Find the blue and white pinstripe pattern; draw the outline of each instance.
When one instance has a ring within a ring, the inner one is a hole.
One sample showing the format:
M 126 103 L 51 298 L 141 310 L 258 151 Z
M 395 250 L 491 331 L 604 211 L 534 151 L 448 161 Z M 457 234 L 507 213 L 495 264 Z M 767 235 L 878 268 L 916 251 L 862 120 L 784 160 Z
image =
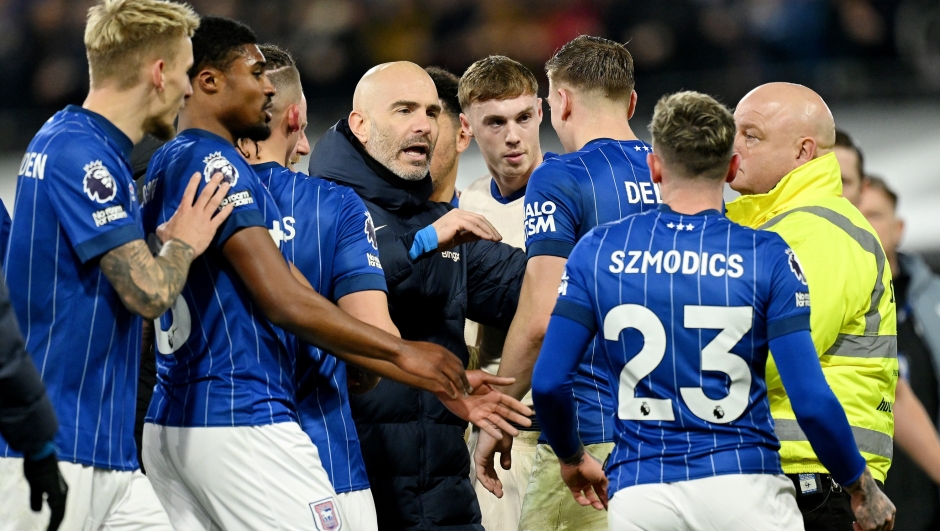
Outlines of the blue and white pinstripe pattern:
M 141 326 L 140 318 L 130 313 L 93 259 L 143 235 L 139 209 L 134 192 L 129 156 L 132 145 L 127 137 L 103 117 L 71 105 L 48 120 L 29 145 L 20 173 L 4 274 L 11 293 L 11 299 L 32 356 L 56 410 L 60 426 L 56 439 L 60 459 L 106 469 L 131 470 L 138 468 L 133 435 Z M 113 179 L 105 184 L 111 198 L 94 197 L 82 187 L 90 177 L 85 166 L 98 160 Z M 104 207 L 122 211 L 127 216 L 101 221 Z M 16 455 L 0 439 L 0 456 Z
M 760 473 L 781 474 L 777 443 L 766 397 L 766 383 L 760 375 L 767 358 L 767 326 L 772 304 L 775 319 L 806 312 L 790 298 L 772 300 L 771 284 L 794 280 L 780 277 L 768 278 L 774 269 L 766 264 L 785 255 L 780 244 L 769 245 L 765 235 L 733 224 L 716 212 L 690 216 L 665 211 L 630 216 L 619 222 L 600 226 L 581 242 L 566 266 L 570 277 L 585 280 L 585 294 L 569 280 L 566 298 L 592 305 L 599 330 L 611 309 L 624 304 L 640 305 L 653 311 L 665 328 L 666 356 L 636 387 L 635 397 L 670 398 L 675 415 L 674 420 L 616 420 L 616 444 L 607 468 L 611 494 L 629 485 L 678 481 L 724 474 Z M 686 328 L 683 316 L 688 305 L 754 309 L 751 327 L 730 352 L 746 361 L 753 374 L 745 412 L 727 422 L 716 422 L 698 417 L 684 402 L 679 390 L 686 386 L 697 386 L 716 399 L 729 393 L 723 374 L 700 369 L 703 348 L 714 340 L 720 331 L 708 328 Z M 653 266 L 644 271 L 625 271 L 626 257 L 617 272 L 610 271 L 615 250 L 628 257 L 630 252 L 665 255 L 672 252 L 741 257 L 742 275 L 734 276 L 724 273 L 717 275 L 697 265 L 693 273 L 657 271 Z M 620 393 L 620 372 L 645 343 L 638 334 L 629 330 L 616 341 L 599 340 L 598 353 L 615 393 Z M 631 398 L 621 395 L 611 404 L 616 412 L 619 401 Z
M 618 141 L 607 139 L 591 141 L 579 151 L 546 160 L 530 181 L 526 195 L 526 205 L 548 201 L 565 203 L 566 209 L 559 208 L 553 216 L 558 231 L 527 235 L 527 248 L 540 241 L 557 241 L 572 246 L 593 228 L 655 207 L 658 201 L 658 194 L 645 198 L 631 194 L 627 182 L 638 190 L 641 184 L 651 190 L 656 190 L 650 178 L 645 156 L 652 148 L 642 141 Z M 613 395 L 600 356 L 596 339 L 588 348 L 573 387 L 577 410 L 578 431 L 583 441 L 588 444 L 613 441 L 614 431 Z M 565 186 L 557 177 L 560 173 L 570 185 Z
M 335 289 L 339 280 L 350 275 L 372 276 L 378 278 L 384 290 L 384 276 L 365 259 L 365 253 L 378 253 L 367 240 L 365 231 L 366 211 L 361 201 L 347 188 L 291 171 L 274 163 L 254 166 L 264 184 L 271 192 L 281 211 L 289 214 L 285 224 L 291 223 L 292 235 L 286 239 L 281 249 L 322 296 L 337 300 Z M 295 339 L 297 391 L 297 407 L 302 427 L 319 449 L 322 462 L 336 491 L 340 493 L 366 489 L 370 486 L 349 404 L 345 364 L 330 354 Z M 362 284 L 362 289 L 377 289 L 374 284 Z
M 247 289 L 226 260 L 219 247 L 223 242 L 215 244 L 195 261 L 182 296 L 191 324 L 191 332 L 187 337 L 174 339 L 172 352 L 157 353 L 157 384 L 147 416 L 147 422 L 177 427 L 254 426 L 297 420 L 293 399 L 293 381 L 287 377 L 293 363 L 284 332 L 270 323 L 254 304 Z M 228 141 L 208 132 L 190 129 L 162 147 L 153 157 L 149 168 L 147 185 L 152 194 L 144 207 L 144 226 L 150 233 L 173 215 L 191 174 L 205 171 L 206 160 L 223 160 L 230 164 L 237 179 L 227 197 L 237 201 L 233 214 L 222 227 L 220 234 L 232 234 L 237 229 L 259 227 L 270 231 L 282 218 L 272 198 L 254 173 Z M 182 316 L 170 311 L 159 319 L 160 330 L 166 330 Z

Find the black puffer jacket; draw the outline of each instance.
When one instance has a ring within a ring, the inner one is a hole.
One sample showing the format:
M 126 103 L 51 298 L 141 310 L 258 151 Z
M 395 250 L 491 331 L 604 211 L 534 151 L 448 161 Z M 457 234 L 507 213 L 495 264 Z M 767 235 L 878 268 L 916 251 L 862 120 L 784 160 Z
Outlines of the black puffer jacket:
M 363 199 L 373 218 L 382 263 L 388 284 L 390 315 L 405 339 L 435 342 L 451 350 L 467 364 L 468 354 L 462 333 L 466 318 L 507 330 L 515 312 L 525 266 L 525 253 L 503 243 L 479 242 L 464 244 L 446 252 L 432 252 L 413 261 L 407 256 L 417 231 L 429 225 L 453 208 L 449 205 L 427 201 L 432 191 L 430 177 L 417 182 L 403 181 L 370 157 L 342 120 L 329 130 L 315 146 L 310 161 L 309 173 L 350 187 Z M 382 531 L 415 530 L 482 531 L 478 502 L 468 477 L 470 461 L 463 437 L 466 423 L 445 409 L 433 394 L 384 379 L 374 391 L 350 398 Z
M 55 437 L 58 426 L 53 406 L 47 395 L 38 370 L 26 350 L 4 280 L 0 273 L 0 434 L 13 450 L 25 453 L 36 452 Z

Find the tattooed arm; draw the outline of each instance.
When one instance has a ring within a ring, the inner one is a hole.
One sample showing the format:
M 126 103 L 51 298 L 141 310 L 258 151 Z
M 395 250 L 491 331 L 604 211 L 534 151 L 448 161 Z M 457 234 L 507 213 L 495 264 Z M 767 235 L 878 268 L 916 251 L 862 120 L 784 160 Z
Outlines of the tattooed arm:
M 109 251 L 100 259 L 100 267 L 115 289 L 128 309 L 148 319 L 155 319 L 164 313 L 178 297 L 185 283 L 190 265 L 209 245 L 218 229 L 231 213 L 233 206 L 230 204 L 219 210 L 220 205 L 230 187 L 228 183 L 222 183 L 222 173 L 215 174 L 196 199 L 196 193 L 201 176 L 198 172 L 192 176 L 181 200 L 180 206 L 168 222 L 157 228 L 157 234 L 164 243 L 158 256 L 153 256 L 144 240 L 134 240 Z
M 148 319 L 155 319 L 167 310 L 179 295 L 185 283 L 189 267 L 195 256 L 195 251 L 189 244 L 177 239 L 173 239 L 164 244 L 159 256 L 153 257 L 144 240 L 135 240 L 110 251 L 102 257 L 100 264 L 102 271 L 117 291 L 126 307 L 130 310 Z

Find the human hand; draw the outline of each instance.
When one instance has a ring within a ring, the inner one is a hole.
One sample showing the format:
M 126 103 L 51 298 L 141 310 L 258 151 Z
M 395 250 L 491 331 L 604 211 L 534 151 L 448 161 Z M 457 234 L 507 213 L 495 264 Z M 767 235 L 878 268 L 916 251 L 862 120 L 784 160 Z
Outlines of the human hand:
M 851 505 L 857 521 L 852 524 L 855 531 L 889 531 L 894 528 L 896 508 L 887 496 L 881 491 L 871 475 L 870 471 L 866 468 L 860 479 L 850 486 L 846 487 L 851 496 Z
M 466 397 L 473 389 L 468 379 L 462 363 L 459 358 L 441 346 L 427 342 L 403 341 L 404 350 L 395 363 L 400 369 L 425 381 L 423 388 L 436 394 L 454 400 L 461 396 Z
M 562 479 L 568 487 L 576 501 L 583 506 L 591 506 L 598 510 L 607 509 L 607 493 L 608 481 L 600 463 L 589 454 L 581 447 L 579 454 L 572 459 L 563 460 L 559 458 Z
M 477 442 L 472 458 L 474 463 L 476 477 L 484 487 L 498 498 L 503 496 L 502 484 L 495 470 L 495 453 L 501 453 L 500 464 L 504 470 L 509 470 L 511 466 L 511 452 L 513 440 L 512 436 L 503 436 L 501 440 L 495 438 L 487 432 L 480 430 Z
M 223 173 L 215 173 L 196 199 L 196 192 L 202 175 L 198 172 L 192 176 L 185 190 L 178 209 L 169 220 L 158 227 L 156 232 L 159 239 L 165 243 L 172 239 L 176 239 L 192 247 L 197 257 L 208 248 L 218 229 L 231 213 L 234 207 L 230 202 L 219 211 L 219 207 L 226 196 L 231 184 L 223 181 Z
M 58 529 L 64 517 L 68 487 L 61 475 L 58 466 L 57 454 L 53 453 L 39 460 L 24 459 L 24 474 L 30 487 L 30 507 L 35 512 L 39 512 L 42 508 L 44 493 L 49 506 L 51 515 L 47 530 L 54 531 Z
M 484 216 L 458 209 L 453 209 L 430 225 L 436 230 L 438 241 L 438 250 L 443 251 L 450 249 L 464 243 L 480 240 L 500 241 L 502 237 L 494 227 L 488 222 Z
M 449 410 L 461 418 L 470 422 L 498 440 L 503 439 L 503 432 L 513 436 L 519 435 L 517 430 L 508 421 L 524 426 L 531 426 L 531 421 L 528 417 L 533 414 L 532 410 L 513 397 L 504 394 L 494 389 L 490 385 L 511 385 L 515 378 L 498 377 L 479 370 L 465 372 L 473 390 L 469 395 L 454 399 L 439 395 L 437 396 Z

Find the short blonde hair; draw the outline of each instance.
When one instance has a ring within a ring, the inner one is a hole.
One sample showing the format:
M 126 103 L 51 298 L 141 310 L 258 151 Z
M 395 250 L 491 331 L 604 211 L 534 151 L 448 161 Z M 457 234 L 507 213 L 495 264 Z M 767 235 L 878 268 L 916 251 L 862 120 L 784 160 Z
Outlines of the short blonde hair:
M 183 37 L 192 37 L 199 24 L 199 18 L 189 5 L 162 0 L 100 0 L 97 4 L 89 9 L 84 37 L 92 87 L 96 88 L 108 81 L 116 80 L 120 89 L 132 88 L 138 81 L 139 70 L 144 59 L 150 56 L 158 56 L 171 63 L 176 58 L 178 40 Z
M 719 180 L 725 177 L 734 149 L 735 125 L 733 116 L 729 109 L 710 96 L 697 92 L 685 91 L 662 97 L 657 103 L 649 128 L 652 134 L 654 150 L 666 164 L 687 178 L 701 178 L 711 180 Z
M 461 109 L 466 112 L 472 103 L 493 100 L 503 100 L 515 98 L 524 95 L 537 95 L 538 83 L 534 75 L 522 64 L 505 56 L 493 55 L 474 62 L 464 73 L 460 79 L 458 87 L 458 98 Z

